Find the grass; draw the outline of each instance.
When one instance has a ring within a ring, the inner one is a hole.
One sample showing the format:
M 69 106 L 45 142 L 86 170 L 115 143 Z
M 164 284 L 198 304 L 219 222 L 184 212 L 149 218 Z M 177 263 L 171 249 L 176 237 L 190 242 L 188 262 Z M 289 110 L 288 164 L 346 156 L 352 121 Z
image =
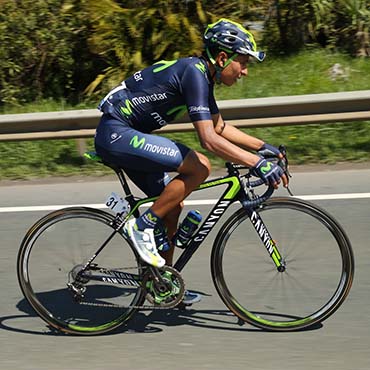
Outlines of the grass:
M 339 54 L 335 54 L 320 50 L 309 50 L 293 57 L 268 60 L 261 64 L 254 63 L 250 65 L 248 78 L 242 80 L 232 88 L 216 86 L 216 98 L 220 100 L 295 95 L 370 89 L 370 59 L 355 59 Z M 331 124 L 248 129 L 248 133 L 276 145 L 283 143 L 287 146 L 290 160 L 292 164 L 331 163 L 347 161 L 370 161 L 370 122 L 354 122 L 352 123 L 335 123 Z M 112 171 L 98 164 L 86 162 L 79 154 L 76 140 L 50 140 L 46 141 L 0 143 L 0 179 L 26 179 L 50 176 L 67 176 L 79 174 L 103 175 Z M 77 106 L 71 106 L 63 101 L 46 100 L 18 107 L 3 107 L 2 113 L 18 113 L 96 108 L 96 103 L 82 103 Z M 185 133 L 165 134 L 172 139 L 180 141 L 197 150 L 205 152 L 201 149 L 195 133 Z M 332 80 L 329 70 L 335 63 L 339 63 L 348 76 Z M 215 168 L 224 165 L 222 160 L 206 153 Z M 88 139 L 86 143 L 89 150 L 93 150 L 93 139 Z

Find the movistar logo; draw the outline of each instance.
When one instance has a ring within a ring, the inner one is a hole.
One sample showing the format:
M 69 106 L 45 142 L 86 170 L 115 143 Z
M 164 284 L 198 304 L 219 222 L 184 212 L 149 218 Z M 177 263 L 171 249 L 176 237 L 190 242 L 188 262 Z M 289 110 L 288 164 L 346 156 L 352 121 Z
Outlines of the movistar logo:
M 144 137 L 139 140 L 138 136 L 136 135 L 134 136 L 133 136 L 130 142 L 130 145 L 134 147 L 135 149 L 139 148 L 142 149 L 145 143 L 145 139 Z
M 121 109 L 122 113 L 126 116 L 128 116 L 132 114 L 132 104 L 130 100 L 126 99 L 125 102 L 125 106 L 122 106 Z
M 170 61 L 166 61 L 164 60 L 154 64 L 154 65 L 158 65 L 160 66 L 154 69 L 153 68 L 153 73 L 157 73 L 162 71 L 170 67 L 178 61 L 176 60 Z
M 156 222 L 158 221 L 157 217 L 153 216 L 153 215 L 149 213 L 146 215 L 149 221 Z
M 271 170 L 272 166 L 271 162 L 267 162 L 267 165 L 263 167 L 260 168 L 262 174 L 266 174 L 267 173 Z

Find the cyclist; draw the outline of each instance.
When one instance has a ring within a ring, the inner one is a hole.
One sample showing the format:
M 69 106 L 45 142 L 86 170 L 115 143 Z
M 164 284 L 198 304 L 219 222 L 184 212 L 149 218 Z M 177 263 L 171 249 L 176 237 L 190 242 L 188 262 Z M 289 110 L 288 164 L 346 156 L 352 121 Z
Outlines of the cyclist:
M 157 267 L 172 264 L 173 248 L 170 241 L 176 230 L 184 199 L 209 176 L 211 167 L 208 157 L 182 144 L 150 133 L 172 121 L 187 111 L 195 129 L 202 147 L 226 160 L 252 167 L 255 174 L 277 188 L 282 180 L 285 187 L 288 181 L 281 168 L 249 151 L 267 150 L 281 157 L 278 149 L 225 123 L 218 109 L 214 96 L 214 83 L 221 83 L 231 86 L 248 73 L 247 66 L 251 56 L 262 62 L 265 56 L 264 52 L 258 51 L 252 34 L 239 24 L 230 20 L 222 18 L 206 28 L 203 38 L 204 50 L 201 57 L 191 57 L 170 61 L 161 61 L 134 74 L 108 93 L 98 106 L 103 115 L 97 129 L 95 139 L 96 152 L 104 159 L 121 166 L 133 182 L 148 196 L 159 196 L 152 206 L 137 219 L 129 220 L 125 226 L 125 231 L 132 241 L 140 257 L 147 263 Z M 201 298 L 195 293 L 187 292 L 184 303 L 193 303 Z M 178 172 L 177 176 L 171 179 L 167 172 Z

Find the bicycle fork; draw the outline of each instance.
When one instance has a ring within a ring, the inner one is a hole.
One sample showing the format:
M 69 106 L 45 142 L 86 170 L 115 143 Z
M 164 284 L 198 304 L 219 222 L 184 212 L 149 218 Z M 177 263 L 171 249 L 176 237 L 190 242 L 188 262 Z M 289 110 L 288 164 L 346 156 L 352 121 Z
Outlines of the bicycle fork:
M 267 228 L 258 212 L 252 209 L 246 208 L 246 211 L 249 216 L 250 220 L 258 235 L 261 240 L 279 272 L 284 272 L 286 269 L 286 264 L 284 259 L 282 258 L 275 241 L 272 238 Z

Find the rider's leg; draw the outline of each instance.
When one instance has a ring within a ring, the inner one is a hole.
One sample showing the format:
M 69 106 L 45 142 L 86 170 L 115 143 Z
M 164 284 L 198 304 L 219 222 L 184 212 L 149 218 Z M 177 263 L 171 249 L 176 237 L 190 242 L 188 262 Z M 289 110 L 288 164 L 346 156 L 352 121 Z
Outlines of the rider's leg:
M 202 154 L 195 151 L 190 151 L 186 156 L 184 160 L 177 170 L 179 173 L 164 189 L 160 196 L 154 203 L 151 208 L 151 209 L 156 215 L 162 219 L 171 211 L 176 207 L 194 190 L 209 176 L 211 166 L 207 157 Z
M 167 230 L 167 234 L 170 246 L 170 249 L 166 251 L 160 251 L 160 255 L 166 260 L 166 265 L 171 266 L 172 266 L 173 262 L 174 247 L 171 242 L 172 238 L 177 230 L 179 217 L 183 208 L 183 202 L 182 202 L 173 209 L 165 216 L 164 216 L 162 220 L 165 225 Z

